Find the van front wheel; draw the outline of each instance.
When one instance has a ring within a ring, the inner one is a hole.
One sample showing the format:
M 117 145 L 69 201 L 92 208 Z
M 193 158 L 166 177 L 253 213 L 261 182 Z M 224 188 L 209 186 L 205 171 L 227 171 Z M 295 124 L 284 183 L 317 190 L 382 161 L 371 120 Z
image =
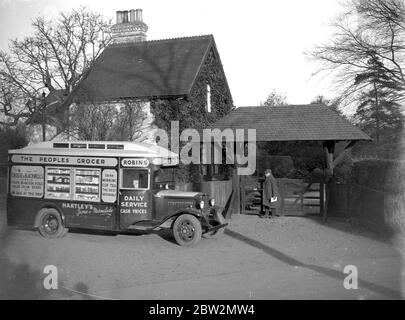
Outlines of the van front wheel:
M 64 228 L 61 216 L 57 210 L 52 208 L 43 208 L 38 213 L 38 230 L 41 235 L 46 238 L 58 238 L 63 237 L 67 233 L 68 229 Z
M 173 225 L 173 235 L 177 243 L 182 246 L 188 246 L 196 244 L 201 238 L 202 233 L 202 229 L 200 221 L 194 216 L 189 214 L 181 214 L 175 221 Z

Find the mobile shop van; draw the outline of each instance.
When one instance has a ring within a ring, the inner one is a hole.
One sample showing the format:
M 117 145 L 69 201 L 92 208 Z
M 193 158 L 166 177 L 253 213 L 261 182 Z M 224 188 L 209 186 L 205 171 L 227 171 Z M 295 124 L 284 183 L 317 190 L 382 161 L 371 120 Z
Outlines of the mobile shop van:
M 93 229 L 117 232 L 126 232 L 133 229 L 150 231 L 162 228 L 171 228 L 175 239 L 179 245 L 191 245 L 197 243 L 202 237 L 212 237 L 221 234 L 226 226 L 223 209 L 215 205 L 214 199 L 209 199 L 206 194 L 199 192 L 187 192 L 169 189 L 169 181 L 162 181 L 161 177 L 168 177 L 167 172 L 179 163 L 178 155 L 158 146 L 140 143 L 120 142 L 45 142 L 32 145 L 21 149 L 9 150 L 9 160 L 7 202 L 7 220 L 9 226 L 36 228 L 43 237 L 56 238 L 65 235 L 69 228 Z

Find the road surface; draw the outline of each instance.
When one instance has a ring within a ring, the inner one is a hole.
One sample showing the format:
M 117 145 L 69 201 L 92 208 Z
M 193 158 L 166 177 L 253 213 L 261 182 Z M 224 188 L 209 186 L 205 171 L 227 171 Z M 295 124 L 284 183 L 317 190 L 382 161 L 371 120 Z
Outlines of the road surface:
M 203 239 L 195 247 L 187 248 L 178 246 L 167 232 L 155 234 L 121 235 L 116 236 L 90 233 L 70 232 L 63 239 L 43 239 L 36 231 L 8 229 L 5 225 L 4 196 L 0 201 L 0 228 L 1 232 L 0 253 L 0 298 L 5 299 L 231 299 L 395 299 L 402 298 L 404 271 L 400 251 L 386 239 L 379 239 L 373 234 L 353 226 L 348 222 L 341 219 L 330 219 L 325 225 L 316 217 L 281 217 L 265 220 L 253 215 L 241 215 L 233 216 L 229 227 L 221 239 Z M 58 290 L 48 290 L 44 289 L 44 268 L 49 265 L 57 267 Z M 358 289 L 344 289 L 344 279 L 349 275 L 342 272 L 347 265 L 356 266 L 358 274 Z

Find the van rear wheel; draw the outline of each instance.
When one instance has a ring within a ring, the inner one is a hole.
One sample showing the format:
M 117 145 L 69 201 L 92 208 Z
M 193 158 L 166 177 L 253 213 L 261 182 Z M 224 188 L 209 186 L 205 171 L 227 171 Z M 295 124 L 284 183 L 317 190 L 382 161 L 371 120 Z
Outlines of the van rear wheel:
M 56 209 L 52 208 L 43 208 L 38 213 L 38 230 L 41 235 L 46 238 L 58 238 L 62 237 L 67 233 L 68 229 L 64 228 L 62 219 L 60 213 Z
M 172 228 L 174 237 L 177 243 L 182 246 L 190 246 L 195 244 L 199 242 L 201 238 L 202 233 L 202 229 L 200 221 L 194 216 L 189 214 L 181 214 L 175 221 Z

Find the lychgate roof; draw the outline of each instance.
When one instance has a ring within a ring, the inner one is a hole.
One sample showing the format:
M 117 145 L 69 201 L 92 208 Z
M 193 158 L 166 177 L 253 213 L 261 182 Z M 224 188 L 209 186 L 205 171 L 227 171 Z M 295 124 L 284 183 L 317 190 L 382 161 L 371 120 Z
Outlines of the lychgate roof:
M 256 129 L 256 141 L 283 141 L 306 140 L 317 140 L 321 141 L 330 140 L 371 140 L 371 138 L 361 130 L 327 106 L 320 104 L 311 104 L 309 105 L 293 105 L 273 107 L 241 107 L 236 109 L 213 124 L 211 128 L 217 128 L 223 130 L 228 128 L 233 129 L 245 129 L 245 140 L 247 137 L 247 129 Z
M 127 44 L 117 44 L 109 45 L 97 59 L 85 78 L 79 84 L 73 95 L 73 100 L 92 100 L 96 101 L 117 100 L 123 98 L 135 98 L 181 96 L 189 94 L 195 80 L 207 54 L 212 46 L 215 48 L 213 35 L 200 36 L 138 42 Z

